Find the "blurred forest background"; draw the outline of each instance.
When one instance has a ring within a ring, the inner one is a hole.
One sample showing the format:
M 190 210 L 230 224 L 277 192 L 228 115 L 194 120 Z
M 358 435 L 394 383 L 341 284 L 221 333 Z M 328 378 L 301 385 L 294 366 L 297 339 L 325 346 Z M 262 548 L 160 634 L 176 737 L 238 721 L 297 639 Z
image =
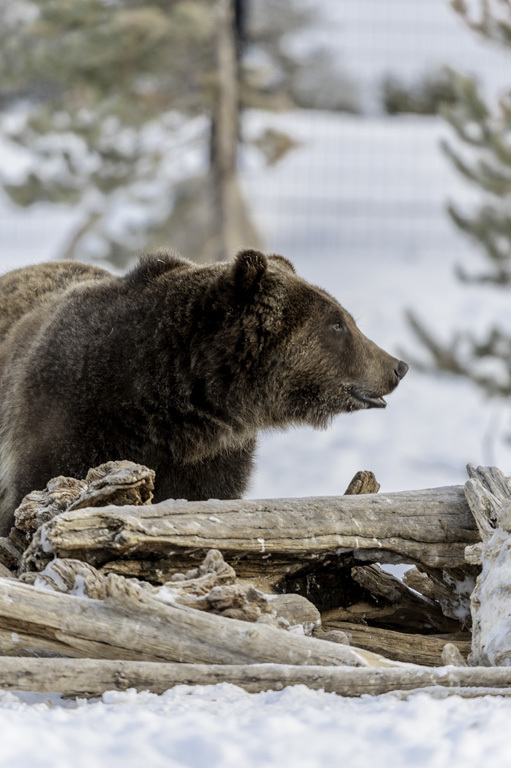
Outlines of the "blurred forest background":
M 360 320 L 364 332 L 411 361 L 418 377 L 394 423 L 373 420 L 376 426 L 355 428 L 333 444 L 312 443 L 319 454 L 333 446 L 349 454 L 355 470 L 366 464 L 362 443 L 373 440 L 375 461 L 390 484 L 405 486 L 403 461 L 411 488 L 421 476 L 433 483 L 459 472 L 464 461 L 510 461 L 508 398 L 511 394 L 511 316 L 508 295 L 511 279 L 511 3 L 507 0 L 286 0 L 2 0 L 0 10 L 0 271 L 51 258 L 105 263 L 122 272 L 141 251 L 169 246 L 201 264 L 231 258 L 240 246 L 254 246 L 285 253 L 305 276 L 332 291 Z M 276 442 L 265 478 L 286 476 L 298 493 L 312 492 L 306 472 L 302 487 L 279 457 L 288 444 Z M 408 447 L 383 459 L 389 426 Z M 427 382 L 442 373 L 442 392 Z M 424 413 L 411 427 L 410 414 Z M 436 432 L 431 426 L 433 408 L 437 418 Z M 456 403 L 458 417 L 447 416 Z

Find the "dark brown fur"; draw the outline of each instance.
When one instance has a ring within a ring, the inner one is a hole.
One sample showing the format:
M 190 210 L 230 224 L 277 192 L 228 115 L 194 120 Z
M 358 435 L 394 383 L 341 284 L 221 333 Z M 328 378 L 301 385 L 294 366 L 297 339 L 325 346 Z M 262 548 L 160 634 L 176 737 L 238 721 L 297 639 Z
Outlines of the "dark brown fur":
M 248 482 L 258 429 L 302 423 L 324 428 L 335 414 L 378 405 L 377 398 L 392 391 L 407 368 L 362 335 L 351 316 L 327 293 L 298 277 L 287 259 L 245 250 L 233 262 L 201 267 L 166 253 L 144 258 L 127 276 L 117 277 L 104 270 L 79 264 L 57 262 L 14 271 L 0 278 L 0 532 L 9 530 L 14 509 L 26 492 L 43 487 L 49 478 L 59 474 L 82 477 L 89 467 L 109 460 L 128 459 L 148 465 L 156 471 L 156 501 L 168 497 L 193 499 L 232 498 L 242 495 Z

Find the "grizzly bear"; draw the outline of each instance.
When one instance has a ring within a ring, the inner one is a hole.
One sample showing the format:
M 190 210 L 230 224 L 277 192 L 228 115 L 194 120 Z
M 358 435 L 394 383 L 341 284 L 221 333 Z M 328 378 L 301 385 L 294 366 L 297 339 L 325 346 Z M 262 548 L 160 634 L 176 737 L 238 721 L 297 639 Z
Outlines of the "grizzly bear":
M 325 291 L 301 279 L 286 258 L 245 249 L 231 262 L 200 266 L 167 252 L 145 257 L 126 276 L 116 276 L 103 269 L 72 262 L 53 262 L 20 269 L 0 277 L 0 534 L 10 530 L 14 510 L 26 493 L 44 486 L 51 477 L 61 474 L 82 478 L 89 468 L 109 460 L 127 459 L 146 465 L 156 471 L 155 501 L 181 497 L 189 500 L 237 498 L 244 493 L 250 475 L 258 431 L 300 423 L 324 428 L 337 413 L 386 406 L 383 396 L 393 391 L 409 367 L 381 349 L 363 335 L 348 312 Z

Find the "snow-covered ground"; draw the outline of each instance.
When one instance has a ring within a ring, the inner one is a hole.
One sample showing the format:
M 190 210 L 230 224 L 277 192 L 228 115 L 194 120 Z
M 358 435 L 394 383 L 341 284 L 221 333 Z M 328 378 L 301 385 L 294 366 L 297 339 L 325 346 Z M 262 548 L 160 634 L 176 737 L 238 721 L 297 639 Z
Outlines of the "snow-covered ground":
M 440 700 L 419 693 L 404 701 L 393 695 L 349 699 L 299 686 L 278 692 L 249 694 L 231 685 L 190 688 L 183 685 L 160 695 L 133 692 L 104 694 L 102 701 L 69 703 L 56 699 L 34 703 L 35 697 L 0 692 L 0 730 L 2 746 L 0 761 L 2 768 L 198 768 L 378 768 L 504 768 L 509 765 L 508 721 L 511 715 L 511 699 L 501 698 L 462 699 L 456 696 Z
M 300 273 L 329 290 L 353 313 L 365 333 L 393 353 L 421 355 L 402 314 L 410 306 L 445 338 L 453 327 L 466 325 L 478 332 L 493 320 L 510 323 L 507 297 L 490 290 L 460 286 L 453 277 L 453 264 L 462 260 L 477 263 L 467 243 L 453 228 L 443 212 L 446 197 L 470 204 L 469 195 L 437 147 L 446 130 L 438 120 L 409 118 L 364 120 L 321 114 L 269 116 L 252 114 L 247 121 L 247 132 L 269 123 L 291 132 L 302 144 L 273 169 L 266 169 L 251 151 L 242 158 L 243 182 L 269 250 L 279 251 L 294 260 Z M 391 695 L 353 700 L 299 688 L 252 696 L 229 685 L 206 688 L 178 688 L 160 697 L 147 694 L 106 694 L 101 702 L 71 704 L 60 699 L 0 693 L 0 768 L 90 768 L 94 766 L 212 768 L 367 766 L 472 768 L 506 766 L 508 749 L 506 725 L 511 713 L 511 703 L 508 699 L 435 700 L 423 693 L 404 702 Z M 303 429 L 263 437 L 251 496 L 260 497 L 340 493 L 357 469 L 373 469 L 385 491 L 463 482 L 465 462 L 493 462 L 510 472 L 511 449 L 500 438 L 511 429 L 507 405 L 486 403 L 468 383 L 422 375 L 412 369 L 383 410 L 362 412 L 338 418 L 326 433 Z M 66 239 L 74 222 L 70 213 L 51 213 L 43 207 L 27 212 L 12 211 L 4 203 L 0 209 L 0 270 L 50 258 Z

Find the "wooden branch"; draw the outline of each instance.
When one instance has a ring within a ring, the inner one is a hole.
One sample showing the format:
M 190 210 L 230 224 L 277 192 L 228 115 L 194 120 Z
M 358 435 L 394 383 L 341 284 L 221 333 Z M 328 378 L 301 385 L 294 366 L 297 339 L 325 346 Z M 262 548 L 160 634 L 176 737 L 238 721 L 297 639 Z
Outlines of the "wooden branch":
M 210 614 L 177 604 L 165 604 L 135 583 L 112 574 L 105 581 L 105 600 L 94 600 L 45 590 L 9 579 L 0 579 L 0 650 L 8 653 L 25 648 L 48 651 L 74 657 L 81 657 L 222 664 L 271 662 L 315 665 L 392 666 L 396 664 L 373 653 L 299 635 L 259 623 L 252 623 Z
M 305 685 L 312 689 L 335 693 L 346 696 L 377 695 L 394 691 L 415 691 L 434 688 L 435 692 L 475 695 L 509 695 L 511 691 L 511 669 L 446 667 L 433 670 L 419 667 L 407 667 L 395 669 L 379 669 L 282 665 L 273 664 L 251 665 L 214 665 L 94 660 L 7 658 L 0 658 L 0 687 L 4 689 L 46 692 L 58 692 L 70 695 L 99 695 L 108 690 L 123 690 L 134 688 L 139 691 L 147 690 L 159 694 L 177 685 L 212 685 L 224 682 L 234 684 L 252 693 L 270 690 L 279 690 L 288 685 Z
M 92 564 L 158 581 L 166 581 L 173 572 L 185 570 L 203 559 L 209 549 L 219 549 L 230 564 L 234 564 L 238 577 L 247 579 L 262 578 L 266 592 L 285 575 L 330 558 L 355 557 L 358 562 L 417 562 L 432 567 L 454 568 L 464 563 L 464 547 L 478 540 L 477 530 L 460 485 L 429 490 L 394 493 L 315 498 L 162 503 L 154 505 L 84 509 L 65 513 L 51 520 L 40 528 L 25 555 L 25 568 L 39 571 L 53 556 L 83 559 Z

